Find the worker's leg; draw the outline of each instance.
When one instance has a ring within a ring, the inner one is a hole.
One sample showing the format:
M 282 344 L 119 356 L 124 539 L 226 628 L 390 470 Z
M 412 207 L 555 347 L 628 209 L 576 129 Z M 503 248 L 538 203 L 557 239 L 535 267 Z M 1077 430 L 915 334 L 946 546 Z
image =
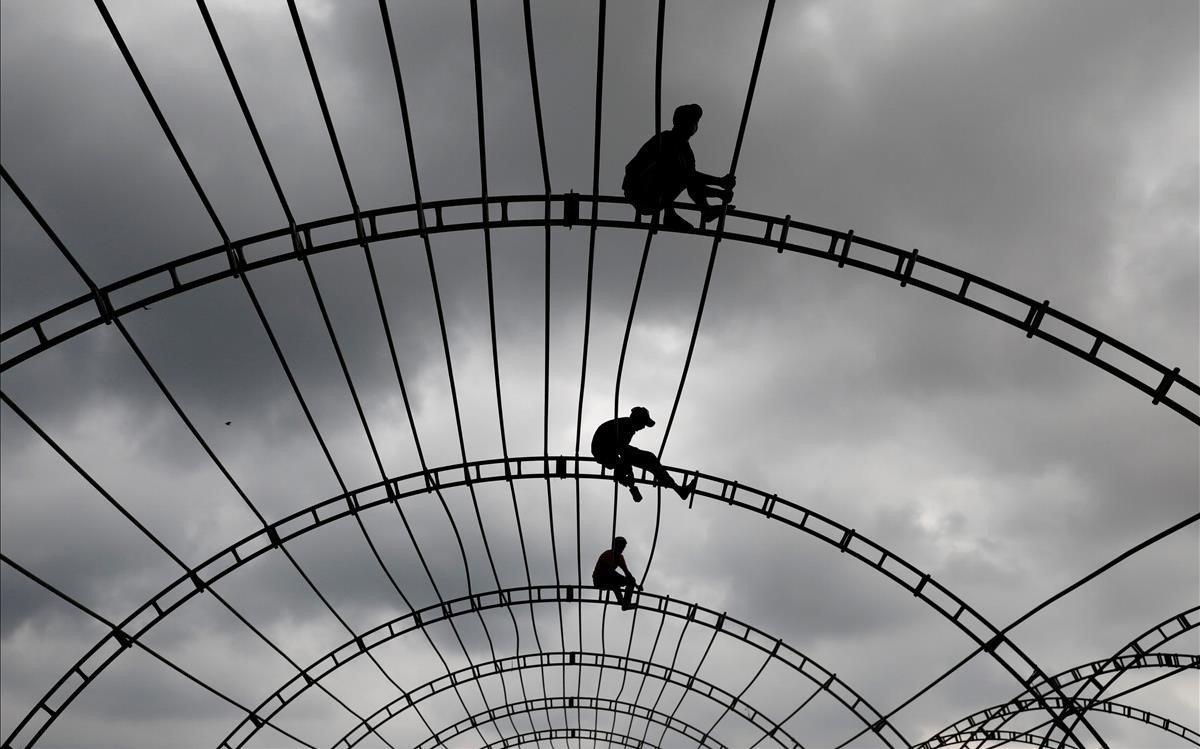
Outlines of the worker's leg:
M 662 210 L 662 224 L 665 228 L 682 229 L 694 228 L 678 215 L 672 206 L 686 187 L 685 180 L 659 164 L 655 164 L 638 176 L 627 193 L 627 197 L 635 204 L 640 213 L 652 213 Z
M 662 467 L 656 456 L 652 453 L 628 446 L 623 452 L 623 459 L 625 463 L 651 472 L 659 485 L 672 489 L 683 499 L 687 499 L 696 483 L 695 479 L 684 487 L 678 486 L 668 471 Z
M 632 601 L 632 597 L 636 584 L 636 582 L 632 576 L 623 577 L 624 583 L 623 590 L 620 597 L 622 609 L 627 610 L 634 608 Z
M 593 585 L 599 589 L 612 591 L 616 596 L 624 611 L 632 607 L 631 597 L 636 582 L 631 578 L 614 571 L 597 576 L 593 575 Z
M 701 209 L 701 217 L 703 224 L 717 217 L 722 209 L 722 206 L 712 206 L 707 199 L 711 197 L 720 200 L 722 204 L 728 204 L 732 198 L 732 191 L 708 184 L 693 176 L 687 183 L 686 187 L 690 197 Z
M 655 455 L 649 452 L 628 446 L 623 453 L 624 461 L 628 464 L 651 472 L 655 477 L 657 483 L 676 490 L 677 486 L 669 473 L 663 468 Z
M 615 469 L 614 474 L 615 478 L 618 483 L 628 488 L 632 497 L 635 502 L 640 502 L 642 499 L 642 495 L 636 484 L 633 474 L 632 469 L 628 463 L 621 462 Z

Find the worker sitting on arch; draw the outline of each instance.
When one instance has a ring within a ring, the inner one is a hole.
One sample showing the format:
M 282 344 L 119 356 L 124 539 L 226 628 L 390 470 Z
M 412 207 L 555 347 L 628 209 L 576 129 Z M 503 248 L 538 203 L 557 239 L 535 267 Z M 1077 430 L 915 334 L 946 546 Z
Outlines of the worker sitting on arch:
M 678 486 L 654 454 L 631 446 L 630 442 L 636 432 L 646 427 L 655 425 L 646 407 L 638 406 L 631 409 L 630 416 L 611 419 L 598 426 L 591 441 L 592 454 L 601 465 L 613 471 L 617 482 L 628 487 L 635 502 L 641 501 L 642 496 L 634 481 L 633 468 L 637 467 L 651 472 L 659 485 L 673 489 L 683 500 L 687 500 L 696 484 L 696 478 L 683 487 Z
M 700 207 L 701 223 L 706 223 L 720 215 L 725 206 L 709 205 L 708 198 L 715 197 L 726 205 L 730 202 L 735 181 L 733 173 L 718 178 L 696 170 L 695 156 L 687 141 L 697 132 L 702 112 L 700 105 L 692 103 L 679 106 L 674 111 L 672 129 L 655 135 L 642 146 L 626 167 L 622 186 L 625 196 L 640 214 L 652 214 L 663 211 L 662 226 L 674 229 L 690 229 L 694 227 L 676 213 L 672 204 L 685 188 L 692 200 Z
M 592 574 L 593 586 L 605 590 L 611 590 L 617 593 L 623 610 L 628 610 L 635 607 L 632 601 L 632 595 L 635 588 L 641 590 L 642 586 L 631 573 L 622 555 L 627 543 L 624 537 L 618 536 L 613 539 L 612 547 L 604 551 L 598 558 Z

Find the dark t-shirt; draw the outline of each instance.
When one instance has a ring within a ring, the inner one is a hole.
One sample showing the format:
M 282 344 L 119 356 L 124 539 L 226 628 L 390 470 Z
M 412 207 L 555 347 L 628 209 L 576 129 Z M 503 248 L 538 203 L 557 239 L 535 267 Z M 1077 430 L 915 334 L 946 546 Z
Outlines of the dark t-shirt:
M 669 130 L 650 138 L 639 150 L 626 167 L 622 187 L 626 191 L 633 190 L 642 184 L 644 175 L 655 166 L 654 178 L 657 180 L 681 185 L 696 172 L 695 156 L 686 138 L 681 137 L 673 131 Z
M 612 549 L 608 549 L 601 554 L 597 561 L 592 574 L 594 579 L 608 578 L 614 575 L 619 567 L 623 567 L 625 563 L 623 555 L 616 555 L 614 560 L 614 554 Z
M 591 442 L 591 450 L 593 455 L 603 463 L 616 461 L 620 448 L 629 445 L 636 430 L 631 417 L 620 417 L 603 423 L 596 429 Z

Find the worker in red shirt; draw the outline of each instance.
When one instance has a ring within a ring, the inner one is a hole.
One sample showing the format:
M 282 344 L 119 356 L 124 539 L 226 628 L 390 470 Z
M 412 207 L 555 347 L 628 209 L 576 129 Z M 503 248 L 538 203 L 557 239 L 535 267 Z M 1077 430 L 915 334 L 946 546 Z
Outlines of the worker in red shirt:
M 720 215 L 724 206 L 709 204 L 708 197 L 714 197 L 728 206 L 736 180 L 733 174 L 716 177 L 697 170 L 695 157 L 688 141 L 697 132 L 702 114 L 701 106 L 695 103 L 678 106 L 672 116 L 672 129 L 652 136 L 639 150 L 626 166 L 622 187 L 625 196 L 632 203 L 639 214 L 652 214 L 662 211 L 662 226 L 672 229 L 692 229 L 691 225 L 677 214 L 673 206 L 677 197 L 686 189 L 689 196 L 700 207 L 701 223 L 707 223 Z
M 613 471 L 617 482 L 628 487 L 634 501 L 641 501 L 642 496 L 634 481 L 632 468 L 637 467 L 651 472 L 659 485 L 673 489 L 685 502 L 697 484 L 695 478 L 684 487 L 679 487 L 654 454 L 631 446 L 630 442 L 636 432 L 646 427 L 655 425 L 646 407 L 638 406 L 631 409 L 630 416 L 607 420 L 596 429 L 591 442 L 592 454 L 601 465 Z
M 634 588 L 641 590 L 641 585 L 628 569 L 622 553 L 627 544 L 626 538 L 618 536 L 613 539 L 613 545 L 599 556 L 592 574 L 593 585 L 598 588 L 617 592 L 623 611 L 635 608 L 632 598 Z

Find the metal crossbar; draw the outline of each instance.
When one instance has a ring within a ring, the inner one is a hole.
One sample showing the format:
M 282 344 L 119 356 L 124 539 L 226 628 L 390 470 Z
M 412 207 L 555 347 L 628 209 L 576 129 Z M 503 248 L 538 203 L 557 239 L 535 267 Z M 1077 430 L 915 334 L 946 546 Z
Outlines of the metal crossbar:
M 206 590 L 245 565 L 321 527 L 394 504 L 417 501 L 430 491 L 427 482 L 431 477 L 447 489 L 465 486 L 467 474 L 475 484 L 506 481 L 544 481 L 546 465 L 555 463 L 551 455 L 509 459 L 500 459 L 440 467 L 366 485 L 311 505 L 237 541 L 183 575 L 122 620 L 119 626 L 133 638 L 141 637 L 199 593 L 196 581 Z M 973 610 L 955 594 L 907 562 L 861 535 L 842 554 L 855 558 L 900 586 L 949 620 L 976 642 L 992 635 L 983 617 L 960 615 Z M 837 548 L 845 528 L 834 520 L 782 498 L 775 498 L 770 516 L 762 512 L 766 500 L 775 496 L 741 484 L 737 499 L 724 500 L 734 482 L 698 472 L 701 480 L 696 492 L 699 497 L 760 514 Z M 112 638 L 104 637 L 84 655 L 72 670 L 88 675 L 81 682 L 56 685 L 39 703 L 66 704 L 94 681 L 116 659 L 107 646 Z M 697 620 L 696 614 L 707 609 L 663 597 L 659 610 L 686 620 L 682 637 Z M 611 481 L 592 460 L 573 458 L 569 462 L 575 468 L 564 479 Z M 536 586 L 531 589 L 507 589 L 542 591 L 540 601 L 554 601 L 545 591 L 557 590 L 562 601 L 575 601 L 577 586 Z M 788 647 L 780 647 L 780 653 L 826 680 L 830 675 Z M 752 636 L 755 646 L 765 653 L 775 647 L 776 637 L 763 633 Z M 507 592 L 503 601 L 497 592 L 495 606 L 523 606 L 536 601 L 515 599 Z M 862 717 L 864 725 L 877 725 L 883 716 L 868 707 Z M 469 596 L 433 604 L 430 608 L 462 605 Z M 757 628 L 738 622 L 737 629 L 757 633 Z M 1012 657 L 1003 651 L 992 656 L 1003 662 Z M 715 622 L 723 614 L 712 611 L 706 616 Z M 648 600 L 660 600 L 651 594 L 641 593 Z M 730 625 L 737 620 L 725 615 L 724 621 Z M 850 701 L 868 705 L 856 695 Z
M 664 726 L 665 730 L 670 730 L 694 742 L 698 742 L 702 735 L 701 731 L 690 723 L 649 711 L 645 707 L 603 698 L 577 697 L 545 697 L 518 703 L 510 703 L 496 709 L 475 714 L 440 731 L 434 736 L 418 745 L 413 749 L 431 749 L 465 732 L 477 724 L 492 722 L 504 717 L 531 712 L 560 710 L 570 706 L 577 706 L 585 710 L 622 713 L 639 717 Z M 724 745 L 711 739 L 699 746 L 714 749 L 727 749 Z M 601 733 L 593 728 L 593 734 L 597 735 Z
M 1054 687 L 1079 685 L 1070 698 L 1073 703 L 1086 705 L 1096 701 L 1119 679 L 1130 669 L 1156 666 L 1179 666 L 1181 662 L 1163 663 L 1155 651 L 1169 643 L 1175 638 L 1200 626 L 1200 606 L 1193 607 L 1154 625 L 1133 639 L 1109 658 L 1075 667 L 1052 677 L 1049 681 Z M 1052 691 L 1048 683 L 1038 682 L 1005 704 L 994 708 L 987 720 L 977 724 L 973 719 L 982 716 L 978 713 L 959 721 L 940 732 L 933 738 L 949 732 L 960 732 L 971 726 L 987 727 L 993 717 L 1001 721 L 993 728 L 1002 729 L 1015 715 L 1006 708 L 1033 691 L 1046 695 Z M 1185 667 L 1195 667 L 1200 656 L 1175 655 L 1173 660 L 1182 662 Z
M 727 711 L 734 711 L 764 735 L 773 737 L 781 747 L 800 747 L 799 742 L 760 710 L 740 701 L 743 695 L 735 695 L 711 682 L 696 678 L 694 674 L 669 668 L 647 660 L 633 659 L 587 651 L 545 652 L 529 655 L 517 655 L 479 664 L 477 668 L 465 668 L 415 687 L 405 696 L 388 702 L 370 714 L 331 745 L 333 749 L 349 749 L 367 737 L 367 724 L 380 728 L 385 723 L 401 716 L 405 710 L 417 703 L 433 698 L 455 684 L 492 677 L 519 670 L 544 669 L 573 665 L 586 669 L 625 672 L 633 671 L 701 695 Z M 293 701 L 301 695 L 291 693 L 292 688 L 303 688 L 298 684 L 284 684 L 261 703 L 259 709 L 270 705 L 273 700 Z M 338 648 L 314 662 L 314 667 L 327 663 Z M 247 736 L 228 746 L 242 746 L 249 740 Z M 398 638 L 402 633 L 393 621 L 392 630 Z M 388 638 L 372 642 L 371 647 L 382 645 Z M 270 715 L 283 708 L 280 704 Z M 343 664 L 337 663 L 331 670 Z M 619 693 L 614 699 L 621 700 Z
M 215 270 L 204 262 L 227 253 L 221 244 L 136 273 L 100 287 L 100 292 L 111 300 L 113 319 L 139 311 L 143 307 L 215 282 L 248 275 L 257 270 L 302 257 L 360 246 L 360 239 L 354 235 L 352 213 L 308 222 L 295 228 L 300 246 L 281 251 L 273 242 L 294 236 L 290 226 L 231 242 L 247 260 L 238 270 L 226 267 Z M 844 268 L 871 273 L 941 297 L 1005 323 L 1027 334 L 1027 310 L 1043 306 L 1041 301 L 923 254 L 876 242 L 856 234 L 853 248 L 871 250 L 860 255 L 853 251 L 844 260 Z M 1111 336 L 1051 306 L 1046 305 L 1041 324 L 1032 331 L 1032 338 L 1043 340 L 1108 373 L 1200 426 L 1200 385 Z M 11 348 L 3 353 L 1 372 L 106 322 L 96 308 L 96 298 L 90 291 L 6 329 L 0 337 Z M 835 241 L 846 237 L 846 232 L 773 216 L 730 209 L 722 239 L 837 263 L 840 257 L 820 247 L 822 237 Z M 370 242 L 428 235 L 480 231 L 483 220 L 470 218 L 424 227 L 424 210 L 479 206 L 479 198 L 459 198 L 427 203 L 413 203 L 362 211 Z M 576 199 L 593 204 L 597 217 L 578 216 L 575 226 L 645 231 L 645 222 L 598 213 L 600 208 L 629 211 L 625 199 L 611 196 L 555 194 L 550 201 L 555 206 L 551 224 L 565 227 L 564 206 Z M 541 227 L 545 218 L 511 218 L 507 220 L 494 219 L 489 222 L 491 229 Z M 491 196 L 489 205 L 533 203 L 544 204 L 545 195 Z M 311 241 L 313 230 L 334 227 L 349 229 L 346 236 L 321 242 Z M 408 218 L 412 225 L 385 231 L 378 226 L 383 218 Z M 985 299 L 957 293 L 961 281 L 991 293 Z M 958 280 L 947 285 L 922 277 L 921 268 Z M 699 228 L 680 233 L 713 237 L 714 230 Z M 684 212 L 696 210 L 693 205 L 680 203 L 675 209 Z M 785 226 L 789 229 L 785 240 L 778 238 Z M 1102 352 L 1114 352 L 1112 360 L 1101 356 Z
M 5 555 L 0 553 L 1 560 L 28 579 L 110 629 L 122 642 L 122 647 L 131 647 L 135 645 L 169 668 L 203 689 L 248 715 L 254 715 L 252 711 L 226 693 L 212 686 L 176 664 L 143 642 L 127 637 L 109 620 Z M 259 727 L 266 726 L 303 746 L 316 749 L 313 745 L 267 719 L 255 724 Z M 5 747 L 9 746 L 11 742 L 5 741 Z
M 422 747 L 471 730 L 487 743 L 480 726 L 506 719 L 515 734 L 488 745 L 505 746 L 580 737 L 633 741 L 615 730 L 619 714 L 646 721 L 642 745 L 653 723 L 661 726 L 658 745 L 671 729 L 702 746 L 730 711 L 752 721 L 762 715 L 740 701 L 772 661 L 780 659 L 815 681 L 808 667 L 825 680 L 782 721 L 764 726 L 759 740 L 788 738 L 781 727 L 837 678 L 747 624 L 742 636 L 729 631 L 726 614 L 645 593 L 638 599 L 662 613 L 649 655 L 652 662 L 668 615 L 685 619 L 670 662 L 672 675 L 689 625 L 710 627 L 712 635 L 671 712 L 656 712 L 670 678 L 664 678 L 651 708 L 639 704 L 653 665 L 630 657 L 638 613 L 634 613 L 623 658 L 606 652 L 602 611 L 600 654 L 584 653 L 581 615 L 578 651 L 568 654 L 563 602 L 608 603 L 608 595 L 582 586 L 580 480 L 611 480 L 579 457 L 590 332 L 595 239 L 598 228 L 645 231 L 645 241 L 618 360 L 613 414 L 619 416 L 622 373 L 651 244 L 660 222 L 615 217 L 609 209 L 625 201 L 598 195 L 607 3 L 599 1 L 592 194 L 552 194 L 529 0 L 523 0 L 526 45 L 543 189 L 538 195 L 490 196 L 488 186 L 478 1 L 469 0 L 481 186 L 479 197 L 422 203 L 409 113 L 386 0 L 379 1 L 400 108 L 415 203 L 363 211 L 358 201 L 295 1 L 287 4 L 352 213 L 299 224 L 290 208 L 204 0 L 196 2 L 287 221 L 287 228 L 234 241 L 229 237 L 103 1 L 93 3 L 220 238 L 220 244 L 100 287 L 94 282 L 3 168 L 0 174 L 86 285 L 88 292 L 0 333 L 0 372 L 100 325 L 114 325 L 194 438 L 264 527 L 192 569 L 98 484 L 5 394 L 0 397 L 104 498 L 185 571 L 183 577 L 115 626 L 5 557 L 3 561 L 112 629 L 64 676 L 18 726 L 15 737 L 35 714 L 48 714 L 31 745 L 84 689 L 132 643 L 244 712 L 252 735 L 290 701 L 275 695 L 253 712 L 170 663 L 138 639 L 195 594 L 207 591 L 300 673 L 288 683 L 320 688 L 360 722 L 356 743 L 384 723 L 361 716 L 320 684 L 322 676 L 362 653 L 401 694 L 402 710 L 412 707 L 431 734 Z M 241 282 L 343 494 L 272 523 L 262 515 L 202 436 L 124 325 L 122 317 L 152 303 L 231 277 Z M 1196 514 L 1133 547 L 999 629 L 930 576 L 862 535 L 804 507 L 724 479 L 689 471 L 706 484 L 695 495 L 754 512 L 825 542 L 899 584 L 951 622 L 978 647 L 888 714 L 881 714 L 850 689 L 831 693 L 865 725 L 841 747 L 872 730 L 889 745 L 909 746 L 887 721 L 980 653 L 988 653 L 1026 689 L 1007 704 L 964 719 L 971 731 L 953 734 L 954 740 L 1080 744 L 1074 730 L 1081 723 L 1104 748 L 1105 742 L 1084 717 L 1088 710 L 1108 711 L 1158 725 L 1197 744 L 1194 733 L 1175 731 L 1158 717 L 1099 698 L 1125 669 L 1146 665 L 1152 649 L 1196 625 L 1187 612 L 1153 630 L 1161 638 L 1150 648 L 1140 639 L 1074 681 L 1046 675 L 1007 635 L 1020 624 L 1122 561 L 1200 519 Z M 728 209 L 714 226 L 683 231 L 713 240 L 690 341 L 658 453 L 661 460 L 682 399 L 722 239 L 817 258 L 882 276 L 972 308 L 1080 357 L 1200 426 L 1200 386 L 1164 365 L 1041 301 L 918 254 L 844 232 L 760 214 Z M 249 281 L 250 273 L 289 259 L 301 260 L 382 481 L 348 490 Z M 434 469 L 426 464 L 373 258 L 372 243 L 411 236 L 423 241 L 440 331 L 462 464 Z M 541 227 L 544 233 L 543 457 L 512 458 L 508 449 L 498 348 L 491 231 L 516 227 Z M 362 248 L 421 468 L 419 473 L 389 478 L 310 262 L 312 254 Z M 502 453 L 500 459 L 469 462 L 431 235 L 465 231 L 483 232 L 493 370 Z M 303 669 L 213 590 L 213 582 L 277 548 L 351 637 L 352 655 Z M 358 635 L 319 591 L 285 545 L 289 540 L 352 514 L 376 560 L 410 613 L 411 626 L 397 628 L 399 619 Z M 588 268 L 575 456 L 549 456 L 551 227 L 589 226 Z M 370 651 L 375 644 L 419 628 L 445 669 L 438 691 L 453 690 L 468 717 L 438 732 Z M 455 535 L 467 581 L 468 596 L 445 600 L 400 504 L 430 491 L 436 495 Z M 416 610 L 386 565 L 361 516 L 381 504 L 395 505 L 438 602 Z M 558 662 L 566 693 L 568 665 L 577 665 L 574 697 L 529 699 L 522 673 L 534 661 L 521 653 L 521 631 L 514 609 L 528 608 L 543 691 L 547 695 L 545 651 L 533 609 L 540 603 L 556 604 L 562 650 Z M 524 588 L 502 588 L 474 485 L 504 480 L 509 488 L 527 584 Z M 544 481 L 556 585 L 534 587 L 515 485 L 521 478 Z M 503 677 L 504 706 L 492 707 L 479 682 L 482 668 L 501 663 L 482 611 L 503 607 L 513 625 L 522 702 L 511 702 Z M 719 633 L 737 637 L 767 654 L 762 665 L 736 696 L 698 678 Z M 473 586 L 467 551 L 442 490 L 467 488 L 496 590 L 479 594 Z M 577 586 L 561 585 L 551 477 L 575 479 Z M 776 1 L 768 0 L 731 159 L 730 174 L 737 170 Z M 729 698 L 706 732 L 674 718 L 692 691 Z M 623 674 L 615 700 L 599 697 L 606 668 L 601 666 L 594 698 L 579 695 L 585 655 L 604 660 Z M 478 617 L 493 660 L 474 663 L 453 619 L 470 613 Z M 573 708 L 581 725 L 583 709 L 596 713 L 593 728 L 536 730 L 531 714 Z M 447 621 L 469 664 L 454 673 L 426 627 L 435 621 Z M 655 63 L 654 130 L 660 135 L 665 0 L 659 0 Z M 1016 713 L 1045 710 L 1051 719 L 1025 733 L 1000 730 Z M 458 688 L 468 680 L 476 686 L 487 710 L 473 715 Z M 522 203 L 541 203 L 541 218 L 510 219 L 509 207 Z M 479 208 L 479 219 L 445 221 L 445 208 Z M 633 703 L 621 703 L 630 671 L 643 675 Z M 657 547 L 661 517 L 660 491 L 653 540 L 641 581 L 646 580 Z M 380 220 L 415 217 L 415 224 L 381 232 Z M 343 236 L 321 243 L 313 240 L 315 229 L 340 229 Z M 617 532 L 618 488 L 613 484 L 612 536 Z M 601 711 L 612 713 L 611 731 L 598 729 Z M 215 272 L 203 262 L 220 255 L 226 266 Z M 290 238 L 290 252 L 269 247 L 278 238 Z M 1075 695 L 1067 698 L 1061 687 L 1083 681 Z M 531 731 L 521 732 L 513 716 L 525 715 Z M 580 215 L 582 201 L 591 203 L 590 219 Z M 428 226 L 425 209 L 433 209 L 437 224 Z

